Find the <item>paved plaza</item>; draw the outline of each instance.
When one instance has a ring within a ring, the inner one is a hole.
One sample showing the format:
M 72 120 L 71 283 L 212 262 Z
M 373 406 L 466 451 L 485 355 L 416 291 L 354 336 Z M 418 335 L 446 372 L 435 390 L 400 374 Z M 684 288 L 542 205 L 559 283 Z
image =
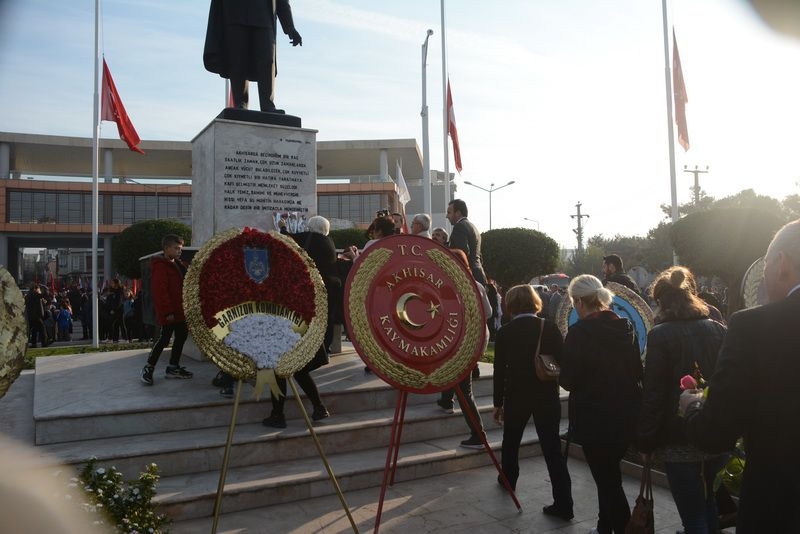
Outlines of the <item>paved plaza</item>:
M 418 477 L 397 483 L 386 492 L 380 531 L 385 532 L 431 533 L 488 532 L 546 532 L 587 533 L 595 524 L 597 511 L 595 486 L 587 466 L 579 457 L 571 457 L 569 463 L 575 506 L 575 518 L 568 522 L 542 515 L 541 508 L 552 502 L 545 463 L 541 455 L 522 459 L 517 494 L 523 509 L 518 512 L 511 499 L 496 482 L 496 471 L 491 465 L 465 469 L 434 476 L 426 476 L 425 467 L 417 468 Z M 44 381 L 29 370 L 23 373 L 0 403 L 0 430 L 6 435 L 32 447 L 34 442 L 34 382 L 48 385 L 50 398 L 55 402 L 60 389 L 82 390 L 103 389 L 105 393 L 104 408 L 109 409 L 120 402 L 155 402 L 162 395 L 174 403 L 178 391 L 188 392 L 197 401 L 225 402 L 208 383 L 216 368 L 209 362 L 186 361 L 196 374 L 191 383 L 164 380 L 151 389 L 138 384 L 137 368 L 146 356 L 146 350 L 131 350 L 79 356 L 71 366 L 79 366 L 83 382 L 67 382 L 68 366 Z M 333 494 L 223 514 L 217 531 L 228 533 L 335 533 L 353 531 L 337 497 Z M 316 372 L 324 398 L 337 381 L 350 389 L 370 388 L 377 379 L 363 373 L 363 366 L 347 343 L 344 353 L 333 357 L 330 365 Z M 373 486 L 344 492 L 360 532 L 373 531 L 381 487 Z M 669 491 L 665 486 L 655 486 L 656 532 L 673 534 L 682 527 Z M 171 530 L 177 534 L 211 531 L 211 517 L 175 521 Z M 70 410 L 81 412 L 94 403 L 90 394 L 81 394 L 83 407 L 54 404 L 48 411 Z M 624 483 L 630 502 L 634 502 L 639 486 L 635 471 L 631 470 Z M 457 440 L 447 439 L 444 446 L 458 452 Z M 50 450 L 67 451 L 69 444 L 52 446 Z M 484 413 L 487 430 L 497 431 Z M 42 369 L 62 364 L 53 359 Z M 483 364 L 485 375 L 491 373 L 491 366 Z M 331 424 L 335 423 L 337 412 L 332 410 Z M 44 399 L 39 398 L 36 405 L 43 407 Z M 113 399 L 116 392 L 125 399 Z M 319 461 L 319 471 L 325 470 Z M 573 450 L 579 456 L 579 447 Z

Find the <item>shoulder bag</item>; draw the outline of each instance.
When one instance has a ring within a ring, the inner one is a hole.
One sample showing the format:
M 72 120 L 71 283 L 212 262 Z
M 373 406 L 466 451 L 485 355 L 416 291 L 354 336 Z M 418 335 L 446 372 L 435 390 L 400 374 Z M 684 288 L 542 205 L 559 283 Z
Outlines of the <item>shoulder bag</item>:
M 540 353 L 542 337 L 543 337 L 545 320 L 543 318 L 540 323 L 540 333 L 536 351 L 534 356 L 536 373 L 539 380 L 544 382 L 551 381 L 557 381 L 560 374 L 560 366 L 556 361 L 554 356 Z
M 651 472 L 651 465 L 648 460 L 643 467 L 642 472 L 642 477 L 639 496 L 637 498 L 629 521 L 625 529 L 625 534 L 654 534 L 654 504 L 652 491 Z

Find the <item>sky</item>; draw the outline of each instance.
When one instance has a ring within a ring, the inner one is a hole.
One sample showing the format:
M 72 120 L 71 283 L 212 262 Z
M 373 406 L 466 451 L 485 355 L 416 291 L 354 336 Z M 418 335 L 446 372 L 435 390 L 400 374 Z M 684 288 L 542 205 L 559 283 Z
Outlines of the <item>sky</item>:
M 455 195 L 467 201 L 470 219 L 483 231 L 489 229 L 489 201 L 492 197 L 492 228 L 523 227 L 541 230 L 565 247 L 575 248 L 575 206 L 580 201 L 585 236 L 644 235 L 665 217 L 659 206 L 671 202 L 662 9 L 660 0 L 507 0 L 495 3 L 449 0 L 446 5 L 447 69 L 451 82 L 463 163 Z M 675 142 L 678 202 L 689 202 L 694 178 L 682 168 L 709 168 L 699 181 L 706 194 L 721 198 L 748 188 L 779 199 L 800 192 L 800 38 L 778 34 L 763 24 L 744 0 L 669 1 L 669 24 L 675 27 L 688 98 L 687 119 L 691 147 L 687 153 Z M 431 169 L 444 169 L 441 4 L 434 0 L 292 0 L 295 25 L 303 37 L 303 46 L 294 48 L 279 31 L 276 105 L 302 118 L 304 127 L 318 129 L 317 140 L 415 138 L 421 147 L 421 46 L 428 28 L 433 29 L 427 60 Z M 216 116 L 224 105 L 224 80 L 203 69 L 202 57 L 209 3 L 193 0 L 105 0 L 102 5 L 101 47 L 128 113 L 143 140 L 190 140 Z M 0 131 L 92 137 L 94 0 L 0 0 Z M 491 195 L 463 183 L 465 179 L 487 189 L 516 181 Z M 102 137 L 116 138 L 116 125 L 103 122 Z

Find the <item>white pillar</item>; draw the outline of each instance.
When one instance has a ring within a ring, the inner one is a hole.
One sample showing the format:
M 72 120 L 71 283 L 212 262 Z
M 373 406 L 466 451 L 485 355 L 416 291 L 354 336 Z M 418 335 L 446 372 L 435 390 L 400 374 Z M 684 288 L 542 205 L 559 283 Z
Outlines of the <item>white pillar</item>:
M 388 161 L 388 149 L 381 149 L 379 153 L 379 175 L 382 180 L 389 180 Z
M 111 183 L 113 180 L 113 153 L 111 148 L 105 148 L 103 152 L 104 152 L 104 181 L 107 183 Z
M 10 179 L 10 145 L 7 143 L 0 143 L 0 179 Z

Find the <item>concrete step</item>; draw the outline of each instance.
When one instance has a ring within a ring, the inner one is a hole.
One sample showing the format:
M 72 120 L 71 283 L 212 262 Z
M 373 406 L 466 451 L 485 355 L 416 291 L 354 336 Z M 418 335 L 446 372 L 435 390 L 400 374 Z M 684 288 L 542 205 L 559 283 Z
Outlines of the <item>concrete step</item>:
M 221 507 L 222 513 L 230 513 L 333 494 L 334 489 L 319 455 L 289 462 L 273 461 L 253 466 L 228 468 Z M 492 461 L 484 450 L 462 449 L 457 445 L 463 437 L 448 436 L 404 443 L 400 447 L 395 478 L 396 482 L 418 479 L 488 465 Z M 219 479 L 219 472 L 202 473 L 161 478 L 155 500 L 160 506 L 159 511 L 176 521 L 212 516 Z M 326 455 L 346 499 L 347 492 L 372 487 L 379 488 L 383 479 L 388 447 L 384 446 Z M 524 435 L 520 454 L 522 458 L 541 454 L 533 426 L 529 425 Z M 502 429 L 495 428 L 487 431 L 487 438 L 499 461 L 499 451 L 502 440 Z
M 133 478 L 149 463 L 157 463 L 161 474 L 157 499 L 163 510 L 175 521 L 212 515 L 234 400 L 221 397 L 211 382 L 218 369 L 210 362 L 186 362 L 195 375 L 193 380 L 164 380 L 162 372 L 168 358 L 157 368 L 155 386 L 143 386 L 138 378 L 148 351 L 130 351 L 45 358 L 36 363 L 33 408 L 36 441 L 44 459 L 54 457 L 76 466 L 95 456 L 100 465 L 113 465 L 128 478 Z M 286 399 L 287 429 L 265 428 L 260 421 L 270 413 L 270 400 L 254 401 L 251 385 L 245 384 L 240 398 L 222 510 L 230 512 L 331 494 L 334 490 L 295 400 Z M 313 425 L 344 491 L 381 486 L 398 392 L 368 372 L 353 350 L 333 357 L 330 364 L 314 372 L 314 380 L 332 416 Z M 486 465 L 491 460 L 486 453 L 459 448 L 459 442 L 470 434 L 460 409 L 450 416 L 435 404 L 438 395 L 410 395 L 407 400 L 396 480 L 409 480 Z M 499 449 L 503 431 L 491 422 L 493 378 L 491 365 L 481 364 L 481 378 L 473 382 L 476 400 L 493 447 Z M 539 454 L 532 425 L 524 440 L 523 455 Z
M 106 353 L 43 358 L 39 360 L 35 376 L 34 403 L 35 439 L 37 445 L 163 433 L 191 429 L 220 427 L 229 425 L 232 400 L 221 397 L 211 382 L 219 369 L 210 362 L 191 362 L 191 369 L 195 375 L 191 380 L 163 379 L 163 370 L 167 360 L 157 367 L 155 386 L 144 386 L 138 378 L 148 351 L 132 350 Z M 372 409 L 393 408 L 397 392 L 374 376 L 363 372 L 363 363 L 353 351 L 333 357 L 330 364 L 314 372 L 314 377 L 323 399 L 331 411 L 339 414 Z M 239 407 L 238 424 L 259 423 L 269 411 L 269 393 L 259 402 L 253 399 L 253 387 L 245 383 Z M 484 376 L 474 384 L 476 395 L 489 395 L 492 389 L 491 365 L 481 364 Z M 286 403 L 286 417 L 299 417 L 299 410 L 294 402 Z M 408 405 L 429 402 L 424 396 L 409 395 Z
M 156 463 L 162 476 L 168 476 L 220 470 L 231 416 L 229 407 L 228 419 L 223 426 L 142 435 L 67 442 L 40 446 L 39 450 L 55 457 L 68 464 L 80 465 L 90 457 L 96 457 L 101 465 L 113 465 L 127 477 L 135 477 L 147 463 Z M 263 426 L 261 422 L 236 425 L 232 442 L 230 465 L 239 467 L 267 463 L 264 458 L 273 458 L 280 462 L 318 456 L 304 421 L 298 417 L 287 421 L 287 429 L 276 429 Z M 389 442 L 394 411 L 393 407 L 340 414 L 335 412 L 331 417 L 315 424 L 315 431 L 325 451 L 348 452 L 360 449 L 384 446 Z M 465 420 L 457 408 L 455 415 L 446 415 L 435 403 L 436 396 L 424 395 L 415 403 L 407 406 L 403 428 L 403 438 L 405 442 L 451 436 L 466 436 L 468 432 Z M 476 403 L 483 416 L 484 423 L 489 426 L 492 407 L 492 396 L 476 397 Z M 294 400 L 289 400 L 295 407 L 299 411 Z

